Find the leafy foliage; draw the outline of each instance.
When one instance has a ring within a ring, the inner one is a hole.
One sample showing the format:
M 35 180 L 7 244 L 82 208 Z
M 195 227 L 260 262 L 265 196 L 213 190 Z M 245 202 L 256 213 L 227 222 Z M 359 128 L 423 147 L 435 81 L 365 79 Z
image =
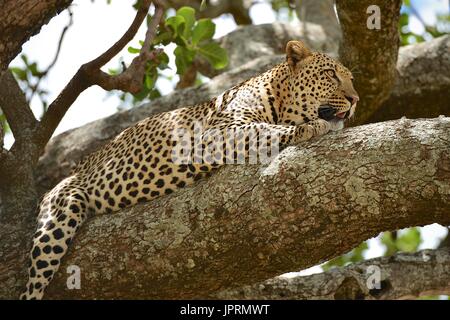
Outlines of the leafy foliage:
M 412 43 L 416 43 L 423 42 L 427 40 L 445 35 L 450 32 L 450 14 L 436 14 L 436 23 L 434 26 L 427 24 L 413 5 L 410 0 L 404 0 L 403 3 L 402 11 L 400 16 L 399 27 L 401 39 L 401 45 L 407 45 Z M 424 29 L 424 32 L 420 34 L 412 32 L 410 25 L 411 17 L 415 17 L 422 25 Z
M 23 66 L 17 66 L 9 68 L 13 73 L 19 84 L 24 91 L 28 102 L 32 100 L 34 96 L 37 96 L 41 102 L 43 112 L 47 111 L 48 105 L 48 91 L 42 89 L 39 85 L 42 80 L 46 76 L 47 72 L 41 70 L 38 66 L 37 62 L 31 62 L 25 53 L 20 56 Z
M 166 28 L 160 31 L 159 38 L 168 38 L 173 42 L 178 44 L 174 52 L 176 58 L 177 72 L 179 74 L 185 73 L 188 67 L 192 64 L 195 57 L 199 54 L 208 60 L 215 69 L 221 69 L 227 66 L 228 60 L 226 51 L 215 42 L 212 39 L 215 33 L 216 26 L 211 19 L 205 19 L 195 20 L 195 9 L 188 7 L 182 7 L 177 11 L 175 16 L 171 17 L 166 20 Z
M 367 242 L 362 242 L 362 243 L 351 251 L 343 255 L 333 259 L 322 265 L 322 270 L 326 271 L 334 267 L 340 267 L 344 266 L 364 260 L 364 256 L 363 255 L 365 251 L 369 248 Z
M 384 256 L 390 256 L 400 251 L 403 252 L 413 252 L 417 251 L 422 241 L 421 237 L 420 228 L 415 227 L 413 228 L 405 229 L 398 232 L 385 232 L 380 235 L 381 244 L 384 246 Z M 365 241 L 349 252 L 343 255 L 333 259 L 322 265 L 322 269 L 325 271 L 333 267 L 338 267 L 345 266 L 349 264 L 359 262 L 364 260 L 364 254 L 369 248 L 368 242 Z
M 173 52 L 175 57 L 176 73 L 182 75 L 189 69 L 197 56 L 203 57 L 216 69 L 223 69 L 228 63 L 228 57 L 226 51 L 217 43 L 213 40 L 216 28 L 216 26 L 212 20 L 207 18 L 197 20 L 195 16 L 196 12 L 192 7 L 181 7 L 174 15 L 166 18 L 163 24 L 161 24 L 158 30 L 154 41 L 152 44 L 152 49 L 159 48 L 163 49 L 156 59 L 148 63 L 145 77 L 143 80 L 145 85 L 143 90 L 134 96 L 132 105 L 146 98 L 154 99 L 162 95 L 155 86 L 159 78 L 164 76 L 161 71 L 169 68 L 169 57 L 166 53 L 168 50 L 167 46 L 171 44 L 177 44 Z M 139 54 L 141 48 L 129 47 L 128 52 L 132 54 Z M 127 100 L 127 94 L 122 94 L 120 99 Z M 119 70 L 109 70 L 113 74 Z M 151 19 L 150 16 L 146 23 L 150 23 Z M 141 40 L 140 44 L 142 47 L 143 43 Z
M 397 233 L 388 232 L 382 233 L 381 240 L 382 244 L 386 247 L 385 256 L 389 256 L 394 254 L 399 251 L 406 252 L 413 252 L 417 251 L 420 244 L 422 242 L 419 228 L 410 228 L 402 231 L 398 237 Z

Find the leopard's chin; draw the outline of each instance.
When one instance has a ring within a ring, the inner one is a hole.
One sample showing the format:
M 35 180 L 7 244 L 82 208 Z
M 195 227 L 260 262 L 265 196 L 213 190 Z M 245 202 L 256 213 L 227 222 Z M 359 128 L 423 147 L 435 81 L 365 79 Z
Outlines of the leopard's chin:
M 333 131 L 338 131 L 343 129 L 344 127 L 344 119 L 336 118 L 329 120 L 328 121 L 330 125 L 330 130 Z
M 349 118 L 350 112 L 351 111 L 342 112 L 337 114 L 335 108 L 329 105 L 321 105 L 318 112 L 320 118 L 326 120 L 330 125 L 330 130 L 333 131 L 338 131 L 343 129 L 344 127 L 344 121 Z

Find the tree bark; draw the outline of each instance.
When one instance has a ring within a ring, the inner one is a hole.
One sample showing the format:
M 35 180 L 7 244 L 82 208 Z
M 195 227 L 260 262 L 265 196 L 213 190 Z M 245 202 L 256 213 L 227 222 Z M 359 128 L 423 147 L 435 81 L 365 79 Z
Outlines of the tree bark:
M 425 250 L 414 253 L 399 253 L 393 256 L 377 258 L 368 260 L 341 268 L 336 268 L 323 273 L 306 276 L 297 276 L 293 278 L 278 277 L 250 286 L 221 292 L 213 297 L 221 299 L 343 299 L 385 300 L 390 299 L 412 299 L 426 295 L 435 295 L 450 294 L 450 250 L 439 249 L 441 250 Z M 376 279 L 378 271 L 381 277 L 374 282 L 371 278 Z M 374 285 L 378 283 L 378 288 Z
M 328 39 L 334 40 L 329 42 L 328 49 L 329 50 L 334 52 L 338 50 L 338 45 L 342 38 L 341 28 L 339 24 L 334 6 L 335 4 L 335 0 L 324 0 L 320 1 L 314 0 L 295 0 L 297 15 L 302 23 L 307 38 L 309 38 L 309 26 L 308 22 L 319 25 L 322 27 Z
M 398 76 L 392 92 L 390 96 L 374 114 L 368 120 L 368 122 L 376 122 L 394 119 L 404 116 L 409 118 L 432 117 L 436 117 L 440 115 L 450 116 L 450 35 L 446 35 L 432 40 L 428 42 L 412 45 L 401 48 L 397 66 Z
M 216 291 L 258 282 L 292 270 L 304 269 L 345 253 L 361 242 L 383 231 L 433 223 L 450 224 L 450 118 L 441 117 L 427 120 L 400 120 L 351 128 L 286 149 L 268 165 L 229 165 L 219 170 L 210 178 L 170 195 L 128 209 L 116 215 L 97 216 L 83 226 L 47 293 L 47 298 L 193 298 L 209 297 Z M 77 264 L 81 270 L 81 290 L 66 290 L 66 267 Z M 8 266 L 0 266 L 0 284 L 6 283 L 7 276 L 24 267 L 13 259 Z M 0 298 L 15 297 L 18 292 L 3 285 L 0 289 Z
M 355 87 L 360 96 L 357 124 L 367 123 L 369 118 L 382 104 L 388 98 L 393 87 L 396 75 L 396 65 L 400 44 L 398 26 L 400 14 L 401 0 L 336 0 L 336 7 L 342 30 L 342 41 L 339 51 L 340 60 L 354 72 L 355 82 Z M 380 24 L 379 28 L 371 29 L 370 17 L 373 13 L 367 9 L 375 6 L 379 8 Z
M 73 2 L 70 0 L 0 0 L 0 75 L 7 68 L 9 64 L 20 52 L 23 44 L 32 36 L 38 33 L 43 25 L 47 23 L 52 18 L 68 7 Z

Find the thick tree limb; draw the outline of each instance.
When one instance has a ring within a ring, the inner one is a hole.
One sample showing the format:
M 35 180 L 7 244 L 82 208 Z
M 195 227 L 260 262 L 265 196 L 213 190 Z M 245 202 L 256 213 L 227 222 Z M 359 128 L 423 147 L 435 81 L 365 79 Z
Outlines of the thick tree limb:
M 433 223 L 450 225 L 450 117 L 426 120 L 400 120 L 346 129 L 285 150 L 269 165 L 243 165 L 227 166 L 195 186 L 124 211 L 119 214 L 98 216 L 83 227 L 48 292 L 47 298 L 181 298 L 206 297 L 219 290 L 255 283 L 289 271 L 303 269 L 345 253 L 361 242 L 383 231 Z M 65 269 L 69 264 L 81 267 L 82 290 L 67 291 Z M 0 297 L 12 295 L 11 290 L 0 289 Z M 12 272 L 8 270 L 0 269 L 0 277 Z M 12 262 L 9 267 L 21 268 Z
M 214 296 L 220 299 L 363 299 L 367 300 L 410 299 L 425 295 L 433 295 L 450 294 L 450 253 L 448 249 L 426 250 L 414 253 L 399 253 L 393 256 L 377 258 L 340 268 L 333 269 L 326 272 L 309 276 L 299 276 L 292 278 L 277 277 L 252 286 L 224 291 Z M 380 286 L 375 288 L 373 279 L 378 271 L 380 276 L 376 281 Z
M 43 25 L 47 23 L 52 18 L 68 7 L 73 2 L 70 0 L 50 0 L 46 1 L 36 0 L 0 0 L 0 6 L 1 10 L 0 15 L 0 75 L 7 68 L 9 64 L 17 55 L 21 50 L 23 44 L 32 36 L 38 33 Z
M 32 165 L 37 163 L 40 154 L 34 146 L 29 143 L 32 138 L 38 123 L 33 114 L 26 100 L 25 96 L 11 72 L 9 70 L 4 72 L 0 79 L 0 106 L 6 117 L 17 143 L 8 151 L 2 149 L 0 155 L 0 194 L 2 198 L 0 202 L 0 206 L 3 212 L 0 216 L 0 223 L 8 222 L 11 223 L 17 219 L 21 220 L 21 217 L 12 217 L 18 213 L 11 210 L 14 206 L 18 207 L 24 219 L 30 218 L 31 214 L 26 208 L 34 208 L 37 197 Z M 15 197 L 22 196 L 20 201 Z M 2 239 L 2 235 L 0 235 L 0 242 Z M 28 217 L 25 213 L 29 213 Z
M 435 117 L 439 115 L 445 115 L 450 116 L 450 35 L 446 35 L 432 40 L 428 42 L 408 46 L 401 48 L 397 65 L 398 76 L 392 92 L 390 96 L 374 114 L 369 118 L 368 122 L 374 122 L 395 119 L 405 115 L 409 118 L 431 117 Z
M 361 98 L 359 105 L 357 124 L 366 123 L 370 116 L 379 108 L 389 95 L 393 87 L 396 75 L 396 65 L 400 43 L 398 30 L 401 2 L 400 0 L 336 0 L 336 7 L 342 30 L 342 41 L 339 51 L 340 60 L 354 72 L 355 86 Z M 380 22 L 379 29 L 369 29 L 370 21 L 370 16 L 377 13 L 367 12 L 368 8 L 378 6 Z

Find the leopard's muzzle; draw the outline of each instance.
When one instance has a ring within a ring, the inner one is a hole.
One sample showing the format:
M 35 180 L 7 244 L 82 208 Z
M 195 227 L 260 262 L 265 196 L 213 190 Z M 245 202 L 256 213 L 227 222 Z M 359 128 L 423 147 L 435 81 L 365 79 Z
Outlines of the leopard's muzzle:
M 323 105 L 321 106 L 320 106 L 318 111 L 319 115 L 320 118 L 325 120 L 329 122 L 331 126 L 331 130 L 335 131 L 340 130 L 344 128 L 344 122 L 348 119 L 353 115 L 351 109 L 343 112 L 337 112 L 337 111 L 333 106 L 329 105 Z

